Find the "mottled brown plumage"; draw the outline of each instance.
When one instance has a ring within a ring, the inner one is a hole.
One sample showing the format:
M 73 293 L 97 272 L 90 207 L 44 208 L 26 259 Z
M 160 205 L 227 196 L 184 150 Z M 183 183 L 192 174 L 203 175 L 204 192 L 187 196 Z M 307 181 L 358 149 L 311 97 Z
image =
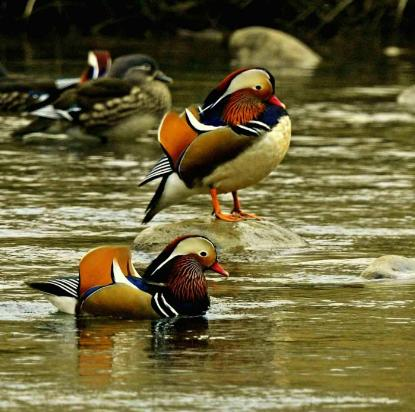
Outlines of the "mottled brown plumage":
M 108 77 L 86 83 L 64 93 L 60 97 L 52 106 L 34 113 L 41 117 L 51 117 L 51 123 L 57 120 L 64 120 L 60 125 L 59 133 L 65 133 L 71 136 L 97 136 L 103 139 L 115 139 L 132 138 L 152 127 L 156 127 L 164 114 L 171 106 L 171 94 L 166 84 L 172 80 L 158 69 L 158 64 L 148 56 L 138 54 L 119 57 L 115 60 Z M 33 123 L 28 126 L 15 132 L 15 136 L 20 136 L 39 131 Z M 46 133 L 56 133 L 51 127 L 41 130 Z
M 88 68 L 81 74 L 80 78 L 66 79 L 57 80 L 30 76 L 10 74 L 4 72 L 0 79 L 0 112 L 13 114 L 29 112 L 40 108 L 49 104 L 57 99 L 62 93 L 78 84 L 103 76 L 107 73 L 111 65 L 111 58 L 109 52 L 104 50 L 93 50 L 88 53 Z

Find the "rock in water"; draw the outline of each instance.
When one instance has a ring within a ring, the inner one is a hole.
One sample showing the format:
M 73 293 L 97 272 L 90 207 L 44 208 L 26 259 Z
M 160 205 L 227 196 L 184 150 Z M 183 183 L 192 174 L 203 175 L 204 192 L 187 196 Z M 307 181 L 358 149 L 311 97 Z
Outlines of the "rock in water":
M 373 261 L 361 274 L 362 277 L 369 279 L 407 279 L 411 278 L 415 279 L 415 259 L 396 255 L 386 255 L 378 258 Z
M 231 35 L 229 41 L 229 46 L 233 60 L 232 62 L 234 66 L 244 66 L 251 65 L 269 67 L 271 68 L 288 66 L 288 67 L 311 68 L 317 66 L 321 61 L 321 57 L 298 39 L 286 33 L 269 28 L 263 27 L 253 26 L 236 30 Z
M 398 103 L 404 105 L 409 106 L 407 107 L 413 110 L 414 110 L 415 104 L 415 85 L 414 85 L 404 90 L 398 95 L 397 100 Z
M 248 220 L 232 223 L 206 218 L 208 219 L 193 219 L 172 223 L 149 226 L 137 235 L 134 244 L 140 251 L 149 252 L 153 252 L 161 250 L 164 246 L 174 238 L 180 236 L 187 234 L 194 234 L 203 235 L 212 240 L 220 249 L 222 253 L 233 253 L 246 250 L 269 253 L 277 250 L 303 247 L 307 246 L 307 242 L 298 235 L 268 220 L 259 221 L 257 220 Z

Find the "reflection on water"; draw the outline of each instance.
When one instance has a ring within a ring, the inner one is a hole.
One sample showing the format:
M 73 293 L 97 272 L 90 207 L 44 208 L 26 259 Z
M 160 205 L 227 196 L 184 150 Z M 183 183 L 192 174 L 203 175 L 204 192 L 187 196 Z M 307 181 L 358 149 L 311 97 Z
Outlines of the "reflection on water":
M 140 221 L 154 187 L 137 188 L 137 184 L 160 154 L 154 130 L 132 142 L 82 145 L 65 142 L 14 142 L 8 133 L 28 120 L 2 116 L 0 126 L 0 222 L 2 279 L 0 305 L 0 408 L 7 410 L 59 410 L 244 410 L 411 410 L 414 400 L 414 283 L 366 282 L 358 274 L 374 258 L 385 253 L 414 256 L 415 236 L 413 192 L 415 185 L 414 140 L 415 116 L 394 104 L 397 93 L 413 81 L 413 64 L 398 61 L 387 65 L 324 67 L 315 72 L 277 73 L 278 95 L 288 106 L 294 129 L 292 147 L 278 171 L 256 186 L 240 192 L 243 203 L 308 240 L 308 247 L 263 253 L 250 244 L 246 254 L 226 254 L 223 261 L 232 276 L 224 283 L 208 277 L 213 306 L 206 317 L 134 322 L 91 318 L 76 319 L 56 313 L 50 304 L 25 285 L 26 281 L 76 273 L 78 260 L 90 247 L 115 242 L 131 243 L 141 228 Z M 212 57 L 182 46 L 154 48 L 164 70 L 175 78 L 172 88 L 176 108 L 201 100 L 212 86 L 228 71 L 226 53 L 218 52 Z M 178 221 L 209 213 L 209 203 L 203 195 L 159 214 L 155 223 Z M 45 60 L 30 58 L 28 67 L 38 72 L 59 74 L 65 67 L 60 59 Z M 85 62 L 79 52 L 67 67 L 76 74 Z M 135 251 L 135 262 L 143 268 L 153 256 Z M 118 48 L 119 53 L 136 51 L 130 43 Z M 8 66 L 23 69 L 17 56 Z
M 79 374 L 84 385 L 98 388 L 113 384 L 120 378 L 131 374 L 131 370 L 140 368 L 134 372 L 147 376 L 142 383 L 147 383 L 155 367 L 154 362 L 170 369 L 174 369 L 176 359 L 181 363 L 183 351 L 188 357 L 193 355 L 195 360 L 200 357 L 205 357 L 203 350 L 207 348 L 209 343 L 208 321 L 205 317 L 195 318 L 180 318 L 138 323 L 134 322 L 104 319 L 81 319 L 77 320 L 78 336 L 78 362 Z

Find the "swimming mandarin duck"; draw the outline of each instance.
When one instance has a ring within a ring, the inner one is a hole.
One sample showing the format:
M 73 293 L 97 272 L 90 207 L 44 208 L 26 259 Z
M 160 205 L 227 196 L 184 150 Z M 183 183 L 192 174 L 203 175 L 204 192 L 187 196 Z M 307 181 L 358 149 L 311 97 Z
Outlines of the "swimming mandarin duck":
M 214 214 L 218 219 L 234 222 L 242 219 L 257 218 L 254 214 L 242 212 L 237 191 L 258 182 L 269 174 L 283 159 L 288 149 L 291 135 L 291 123 L 284 104 L 275 96 L 275 79 L 269 71 L 263 68 L 238 69 L 230 74 L 209 94 L 201 107 L 195 105 L 189 107 L 181 114 L 170 112 L 165 115 L 159 128 L 158 140 L 165 154 L 140 184 L 140 186 L 160 177 L 161 181 L 147 208 L 143 223 L 149 222 L 158 212 L 170 205 L 180 203 L 190 195 L 210 192 Z M 233 194 L 233 209 L 231 214 L 222 213 L 217 194 L 229 192 Z
M 109 52 L 105 50 L 91 50 L 88 54 L 88 65 L 79 78 L 64 78 L 55 80 L 19 75 L 8 74 L 4 68 L 0 67 L 0 111 L 4 113 L 22 113 L 29 112 L 49 104 L 58 98 L 61 93 L 69 88 L 81 83 L 104 76 L 107 74 L 111 66 L 111 58 Z
M 195 316 L 204 314 L 210 306 L 207 281 L 203 273 L 209 269 L 226 277 L 230 274 L 218 263 L 216 249 L 213 243 L 203 236 L 189 235 L 174 239 L 147 268 L 141 277 L 136 271 L 132 263 L 130 249 L 125 246 L 103 246 L 91 250 L 81 259 L 79 267 L 79 277 L 29 283 L 30 286 L 47 294 L 48 299 L 61 311 L 72 314 L 108 315 L 126 318 L 153 319 L 183 315 Z
M 138 134 L 158 124 L 165 113 L 171 108 L 171 95 L 167 83 L 173 81 L 160 70 L 157 62 L 149 56 L 138 54 L 132 54 L 116 58 L 107 77 L 87 82 L 64 92 L 53 104 L 30 113 L 38 117 L 29 125 L 15 131 L 14 136 L 18 137 L 37 132 L 56 134 L 61 133 L 76 137 L 89 136 L 97 136 L 103 140 L 112 139 L 134 138 Z

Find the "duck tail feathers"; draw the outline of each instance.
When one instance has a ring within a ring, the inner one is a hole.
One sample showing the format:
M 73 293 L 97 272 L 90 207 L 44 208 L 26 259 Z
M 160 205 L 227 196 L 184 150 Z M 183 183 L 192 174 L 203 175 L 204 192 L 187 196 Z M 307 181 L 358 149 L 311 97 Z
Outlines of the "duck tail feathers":
M 44 282 L 29 282 L 28 285 L 32 288 L 51 295 L 72 297 L 77 299 L 78 295 L 79 280 L 74 278 L 69 278 L 65 279 L 56 279 Z
M 66 279 L 57 279 L 45 282 L 27 282 L 29 286 L 46 294 L 46 298 L 60 311 L 65 313 L 72 314 L 76 313 L 79 280 L 74 278 L 68 278 Z
M 163 194 L 167 180 L 170 175 L 164 175 L 156 191 L 148 205 L 145 212 L 145 215 L 142 222 L 143 224 L 150 222 L 155 215 L 163 209 L 163 208 L 160 203 L 161 198 Z
M 21 127 L 17 129 L 12 132 L 12 137 L 19 138 L 21 138 L 26 135 L 31 133 L 35 133 L 46 132 L 49 128 L 54 122 L 54 120 L 49 118 L 39 117 L 31 121 L 28 125 Z

